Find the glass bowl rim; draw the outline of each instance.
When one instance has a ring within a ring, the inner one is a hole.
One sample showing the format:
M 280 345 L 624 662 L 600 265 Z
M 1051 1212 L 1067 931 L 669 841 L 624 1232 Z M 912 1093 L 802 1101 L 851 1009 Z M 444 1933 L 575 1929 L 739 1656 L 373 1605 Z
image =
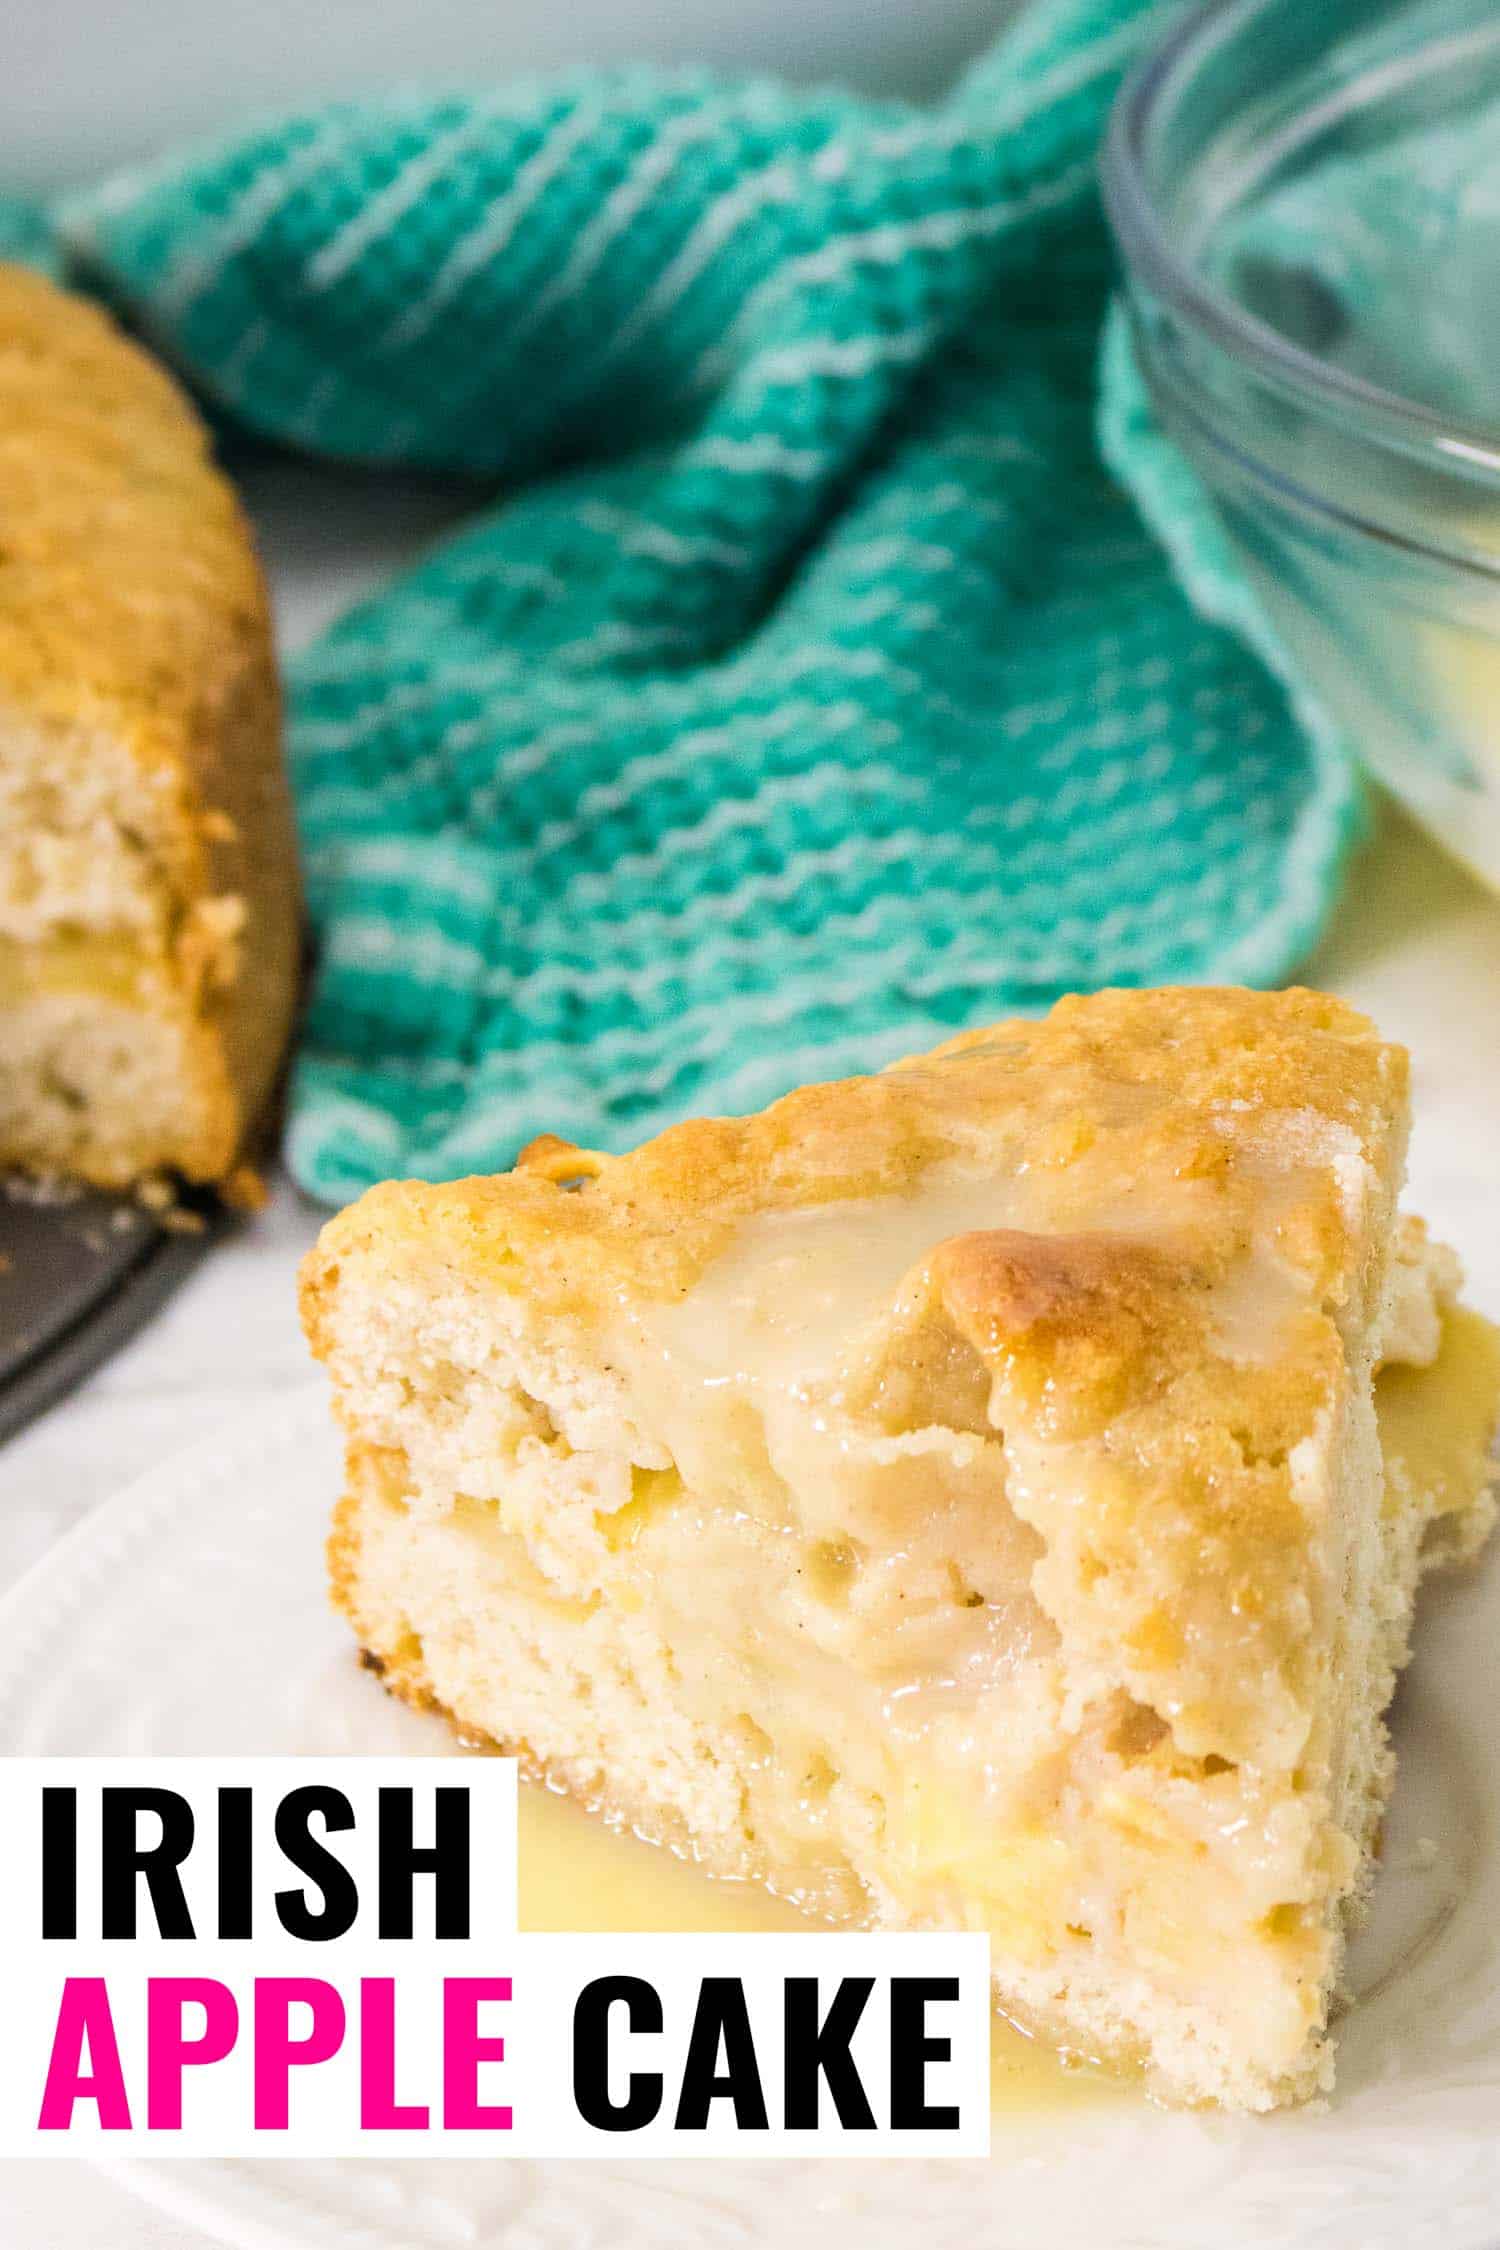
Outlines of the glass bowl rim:
M 1175 248 L 1147 177 L 1144 155 L 1148 134 L 1163 102 L 1173 96 L 1213 50 L 1257 15 L 1288 4 L 1290 0 L 1201 0 L 1129 69 L 1112 105 L 1101 161 L 1103 201 L 1130 281 L 1141 281 L 1165 306 L 1265 382 L 1325 417 L 1355 415 L 1365 435 L 1392 450 L 1439 459 L 1448 473 L 1469 474 L 1479 483 L 1500 485 L 1500 428 L 1444 415 L 1353 374 L 1292 342 L 1207 279 Z M 1500 35 L 1500 12 L 1496 13 L 1487 36 Z

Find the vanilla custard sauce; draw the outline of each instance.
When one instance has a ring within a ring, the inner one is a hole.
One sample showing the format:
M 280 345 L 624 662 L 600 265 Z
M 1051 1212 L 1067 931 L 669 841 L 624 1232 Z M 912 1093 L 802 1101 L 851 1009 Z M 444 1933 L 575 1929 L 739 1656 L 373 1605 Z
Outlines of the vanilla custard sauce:
M 1040 1234 L 1102 1234 L 1179 1253 L 1212 1205 L 1216 1187 L 1200 1179 L 1157 1180 L 1149 1195 L 1126 1195 L 1102 1166 L 1028 1174 L 975 1173 L 936 1165 L 911 1192 L 760 1212 L 741 1222 L 730 1244 L 678 1302 L 632 1305 L 631 1334 L 619 1341 L 640 1393 L 655 1400 L 663 1429 L 680 1432 L 684 1403 L 720 1422 L 740 1400 L 773 1417 L 803 1407 L 812 1395 L 831 1403 L 859 1355 L 860 1344 L 940 1245 L 956 1237 L 1001 1229 Z M 1226 1357 L 1255 1362 L 1276 1352 L 1283 1326 L 1306 1303 L 1306 1281 L 1277 1254 L 1276 1227 L 1288 1203 L 1307 1189 L 1304 1168 L 1296 1164 L 1255 1174 L 1255 1234 L 1229 1269 L 1205 1294 L 1205 1308 Z
M 670 1851 L 615 1828 L 575 1802 L 539 1784 L 522 1780 L 519 1795 L 519 1922 L 528 1931 L 784 1933 L 823 1927 L 756 1884 L 714 1878 Z M 995 2017 L 991 2050 L 992 2103 L 996 2111 L 1024 2113 L 1044 2106 L 1100 2100 L 1119 2085 L 1099 2070 L 1067 2066 L 1052 2051 Z

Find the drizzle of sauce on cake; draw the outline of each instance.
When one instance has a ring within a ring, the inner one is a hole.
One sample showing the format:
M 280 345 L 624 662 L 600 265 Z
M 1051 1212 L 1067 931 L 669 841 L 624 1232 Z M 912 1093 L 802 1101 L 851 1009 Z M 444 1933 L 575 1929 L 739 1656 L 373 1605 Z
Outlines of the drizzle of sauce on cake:
M 1150 1245 L 1191 1262 L 1191 1242 L 1220 1190 L 1212 1180 L 1179 1177 L 1132 1189 L 1098 1166 L 1014 1174 L 979 1173 L 936 1165 L 911 1192 L 760 1212 L 742 1221 L 731 1242 L 679 1301 L 629 1306 L 637 1347 L 629 1353 L 633 1376 L 673 1424 L 684 1401 L 722 1423 L 738 1399 L 775 1414 L 837 1404 L 842 1380 L 859 1359 L 860 1347 L 939 1246 L 957 1237 L 1003 1229 L 1040 1235 L 1093 1234 Z M 1254 1362 L 1274 1355 L 1285 1323 L 1307 1302 L 1307 1282 L 1278 1252 L 1276 1236 L 1283 1213 L 1310 1182 L 1299 1164 L 1257 1175 L 1250 1195 L 1255 1231 L 1227 1272 L 1204 1292 L 1205 1309 L 1220 1349 L 1228 1358 Z

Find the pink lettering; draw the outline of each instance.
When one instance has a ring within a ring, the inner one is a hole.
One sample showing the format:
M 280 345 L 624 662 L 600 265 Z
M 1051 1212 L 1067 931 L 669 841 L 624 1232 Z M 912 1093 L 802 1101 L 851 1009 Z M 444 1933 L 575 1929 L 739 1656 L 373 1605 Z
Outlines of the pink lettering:
M 497 2035 L 482 2035 L 478 2028 L 478 2007 L 489 2001 L 508 2001 L 512 1995 L 512 1981 L 506 1977 L 446 1978 L 443 1997 L 444 2091 L 444 2125 L 447 2130 L 511 2130 L 513 2113 L 508 2105 L 482 2105 L 478 2099 L 478 2065 L 504 2059 L 505 2040 Z
M 96 2102 L 101 2127 L 107 2131 L 130 2131 L 131 2119 L 105 1979 L 95 1977 L 67 1978 L 63 1989 L 39 2118 L 41 2131 L 65 2131 L 71 2128 L 74 2104 L 82 2098 Z M 82 2060 L 86 2043 L 92 2071 L 86 2076 Z
M 233 2049 L 238 2031 L 238 2008 L 232 1992 L 216 1979 L 190 1978 L 148 1979 L 147 2010 L 148 2032 L 147 2123 L 152 2130 L 181 2130 L 183 2075 L 187 2065 L 209 2065 L 225 2059 Z M 203 2031 L 195 2039 L 184 2036 L 184 2011 L 195 2003 L 204 2013 Z
M 313 1977 L 256 1979 L 254 1995 L 254 2122 L 257 2131 L 285 2131 L 289 2124 L 289 2089 L 291 2068 L 317 2065 L 332 2058 L 340 2050 L 345 2030 L 345 2007 L 337 1987 Z M 291 2008 L 301 2002 L 311 2013 L 311 2023 L 306 2037 L 294 2040 L 290 2027 Z
M 364 2130 L 426 2130 L 431 2116 L 426 2105 L 398 2104 L 395 2097 L 395 1982 L 389 1978 L 361 1980 L 361 2125 Z

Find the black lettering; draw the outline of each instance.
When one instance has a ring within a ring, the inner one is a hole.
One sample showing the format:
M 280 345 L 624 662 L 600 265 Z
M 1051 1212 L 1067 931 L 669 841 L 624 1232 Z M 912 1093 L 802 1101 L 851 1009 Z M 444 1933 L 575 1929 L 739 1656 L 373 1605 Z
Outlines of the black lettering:
M 786 1981 L 784 2007 L 785 2104 L 784 2121 L 787 2129 L 816 2129 L 820 2123 L 820 2080 L 825 2078 L 839 2124 L 847 2130 L 873 2131 L 876 2121 L 851 2052 L 852 2039 L 874 1986 L 873 1977 L 842 1978 L 825 2017 L 818 2021 L 819 1989 L 816 1977 L 792 1977 Z
M 592 1980 L 582 1988 L 575 2005 L 573 2029 L 573 2095 L 578 2114 L 595 2129 L 611 2132 L 633 2132 L 651 2123 L 661 2111 L 663 2083 L 660 2073 L 630 2072 L 624 2102 L 613 2102 L 609 2088 L 610 2011 L 617 2002 L 625 2007 L 629 2033 L 659 2034 L 663 2027 L 662 2004 L 655 1988 L 640 1978 L 617 1975 Z
M 246 1786 L 233 1786 L 218 1789 L 218 1934 L 221 1939 L 249 1940 L 253 1934 L 252 1879 L 252 1791 Z
M 958 2129 L 961 2114 L 956 2106 L 927 2104 L 925 2074 L 928 2062 L 948 2060 L 952 2051 L 952 2039 L 928 2035 L 925 2010 L 930 2003 L 956 2002 L 961 1992 L 957 1978 L 905 1978 L 893 1978 L 891 1992 L 891 2126 L 893 2130 Z
M 308 1907 L 306 1889 L 277 1891 L 275 1898 L 278 1918 L 288 1934 L 302 1941 L 327 1942 L 347 1934 L 358 1914 L 358 1886 L 342 1862 L 311 1834 L 311 1820 L 321 1818 L 326 1833 L 352 1830 L 356 1820 L 347 1798 L 341 1791 L 322 1785 L 309 1785 L 290 1791 L 277 1808 L 274 1826 L 275 1840 L 288 1861 L 314 1883 L 323 1902 L 317 1912 Z
M 106 1787 L 101 1794 L 101 1932 L 105 1940 L 133 1941 L 137 1934 L 137 1877 L 144 1874 L 157 1929 L 164 1940 L 192 1941 L 195 1933 L 178 1870 L 191 1851 L 196 1827 L 189 1802 L 174 1791 L 145 1787 Z M 158 1843 L 143 1848 L 137 1840 L 138 1821 L 142 1812 L 156 1815 L 162 1829 Z
M 431 1847 L 417 1847 L 413 1840 L 413 1791 L 406 1788 L 382 1788 L 379 1793 L 379 1933 L 382 1939 L 410 1939 L 413 1934 L 413 1888 L 416 1874 L 431 1874 L 434 1879 L 434 1935 L 439 1939 L 467 1939 L 470 1919 L 470 1835 L 468 1790 L 463 1788 L 439 1787 L 435 1790 L 435 1839 Z
M 77 1798 L 75 1788 L 44 1787 L 42 1794 L 42 1938 L 72 1940 L 77 1936 Z
M 742 2130 L 766 2130 L 769 2123 L 743 1988 L 738 1978 L 707 1978 L 702 1981 L 685 2063 L 675 2122 L 678 2131 L 705 2130 L 713 2100 L 726 2097 L 732 2101 L 737 2126 Z M 717 2069 L 721 2045 L 726 2069 Z

